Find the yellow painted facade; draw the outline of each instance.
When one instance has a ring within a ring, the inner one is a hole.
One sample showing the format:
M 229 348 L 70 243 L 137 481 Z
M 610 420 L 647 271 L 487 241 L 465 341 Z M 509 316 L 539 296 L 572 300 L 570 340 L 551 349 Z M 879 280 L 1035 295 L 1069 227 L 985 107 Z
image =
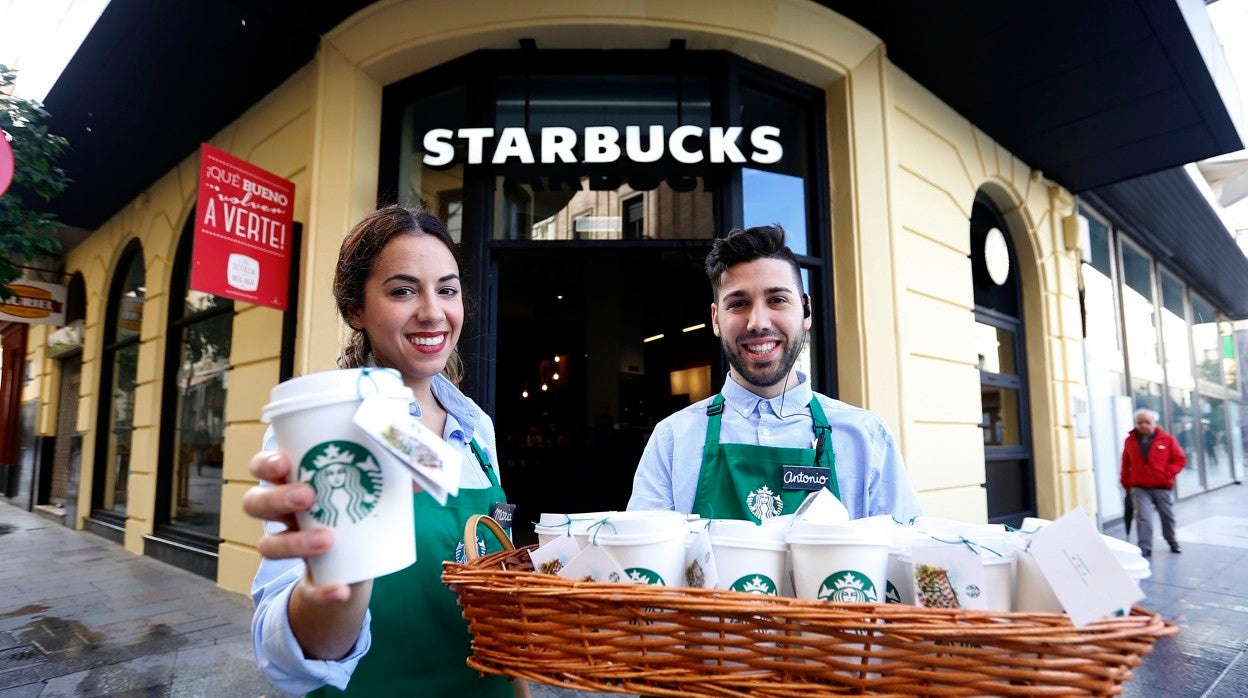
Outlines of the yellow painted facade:
M 480 48 L 514 48 L 519 37 L 532 37 L 541 48 L 665 48 L 673 37 L 685 38 L 689 50 L 726 50 L 823 89 L 826 95 L 834 292 L 840 398 L 880 413 L 897 433 L 913 480 L 928 514 L 976 521 L 986 518 L 980 396 L 975 347 L 969 218 L 977 192 L 986 192 L 1006 218 L 1020 260 L 1039 514 L 1053 518 L 1077 506 L 1095 510 L 1090 444 L 1072 430 L 1071 401 L 1085 395 L 1077 282 L 1078 255 L 1064 246 L 1061 221 L 1073 211 L 1073 198 L 1003 148 L 889 62 L 885 46 L 867 31 L 813 1 L 783 0 L 728 5 L 710 0 L 685 2 L 481 1 L 466 13 L 429 0 L 385 0 L 358 13 L 323 38 L 316 59 L 210 139 L 211 144 L 295 182 L 294 220 L 304 222 L 301 292 L 290 301 L 300 314 L 294 359 L 296 375 L 333 367 L 343 330 L 336 316 L 330 283 L 339 241 L 351 223 L 373 207 L 378 181 L 383 87 Z M 87 300 L 77 427 L 84 436 L 76 527 L 89 512 L 104 310 L 119 256 L 132 239 L 141 243 L 148 290 L 142 326 L 126 547 L 141 554 L 144 536 L 152 533 L 161 371 L 168 302 L 171 258 L 196 198 L 199 157 L 195 151 L 65 256 L 65 270 L 85 277 Z M 281 313 L 237 302 L 226 407 L 219 585 L 246 594 L 256 565 L 260 525 L 241 514 L 241 496 L 251 484 L 246 467 L 264 432 L 258 414 L 278 376 Z M 45 355 L 41 328 L 30 334 L 28 358 L 35 374 L 22 399 L 39 401 L 38 433 L 53 433 L 58 363 Z

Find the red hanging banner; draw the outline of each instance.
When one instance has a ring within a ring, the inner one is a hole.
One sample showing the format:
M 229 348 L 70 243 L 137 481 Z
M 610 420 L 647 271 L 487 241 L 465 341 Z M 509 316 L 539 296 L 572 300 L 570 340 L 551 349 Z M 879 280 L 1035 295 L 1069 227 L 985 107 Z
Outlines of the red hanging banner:
M 295 184 L 205 143 L 201 149 L 201 164 L 190 287 L 195 290 L 285 310 L 287 301 Z

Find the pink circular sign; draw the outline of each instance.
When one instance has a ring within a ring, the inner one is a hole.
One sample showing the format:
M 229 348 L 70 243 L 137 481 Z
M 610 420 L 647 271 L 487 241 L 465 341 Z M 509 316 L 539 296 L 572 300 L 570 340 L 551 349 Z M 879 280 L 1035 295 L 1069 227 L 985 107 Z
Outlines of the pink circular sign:
M 0 130 L 0 196 L 2 196 L 7 190 L 12 181 L 14 173 L 14 159 L 11 147 L 4 132 Z

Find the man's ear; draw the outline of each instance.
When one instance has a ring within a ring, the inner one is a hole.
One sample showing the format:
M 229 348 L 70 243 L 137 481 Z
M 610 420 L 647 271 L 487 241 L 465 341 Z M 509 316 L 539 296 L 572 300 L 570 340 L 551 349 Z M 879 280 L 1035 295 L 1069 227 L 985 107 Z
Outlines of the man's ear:
M 716 337 L 720 337 L 720 329 L 717 317 L 717 304 L 713 303 L 711 305 L 711 323 L 713 332 Z

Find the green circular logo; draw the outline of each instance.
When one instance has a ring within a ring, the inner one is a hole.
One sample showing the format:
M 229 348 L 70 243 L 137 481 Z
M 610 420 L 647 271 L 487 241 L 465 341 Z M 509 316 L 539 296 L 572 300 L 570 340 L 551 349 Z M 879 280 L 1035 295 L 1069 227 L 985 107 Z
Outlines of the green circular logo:
M 299 481 L 309 483 L 315 491 L 315 501 L 309 512 L 316 521 L 326 526 L 335 527 L 344 522 L 341 518 L 342 513 L 352 523 L 357 523 L 371 514 L 380 500 L 383 489 L 383 472 L 374 455 L 361 445 L 347 441 L 326 441 L 308 450 L 299 464 Z
M 776 583 L 769 576 L 762 574 L 750 574 L 742 577 L 733 582 L 729 590 L 755 594 L 778 596 L 778 589 Z
M 856 570 L 841 570 L 827 577 L 822 584 L 817 595 L 817 599 L 839 603 L 861 603 L 868 602 L 873 603 L 878 600 L 878 594 L 874 584 L 868 576 Z
M 666 586 L 665 582 L 659 574 L 651 570 L 644 568 L 626 568 L 625 571 L 628 577 L 628 581 L 634 583 L 642 584 Z

